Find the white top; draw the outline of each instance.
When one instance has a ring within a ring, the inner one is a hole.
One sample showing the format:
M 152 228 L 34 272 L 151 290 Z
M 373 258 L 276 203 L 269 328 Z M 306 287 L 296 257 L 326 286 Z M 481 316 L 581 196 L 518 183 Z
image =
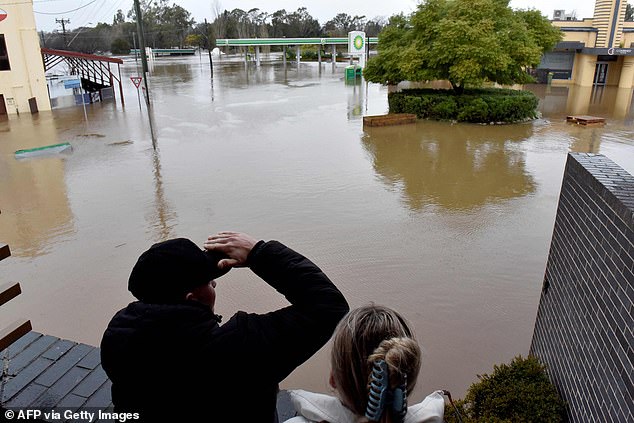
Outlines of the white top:
M 290 390 L 291 400 L 299 415 L 288 420 L 284 423 L 311 423 L 325 421 L 332 423 L 355 423 L 361 418 L 343 405 L 338 398 L 323 394 L 309 392 L 302 390 Z M 443 423 L 445 402 L 441 391 L 436 391 L 426 397 L 422 402 L 409 407 L 405 418 L 404 423 Z

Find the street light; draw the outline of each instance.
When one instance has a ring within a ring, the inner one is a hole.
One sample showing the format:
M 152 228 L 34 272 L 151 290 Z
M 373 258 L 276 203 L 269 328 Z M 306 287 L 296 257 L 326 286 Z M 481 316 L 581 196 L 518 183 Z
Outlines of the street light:
M 68 44 L 67 47 L 67 49 L 78 36 L 86 27 L 85 26 L 81 28 L 80 29 L 78 32 Z M 87 25 L 91 25 L 93 24 L 92 22 L 88 22 Z

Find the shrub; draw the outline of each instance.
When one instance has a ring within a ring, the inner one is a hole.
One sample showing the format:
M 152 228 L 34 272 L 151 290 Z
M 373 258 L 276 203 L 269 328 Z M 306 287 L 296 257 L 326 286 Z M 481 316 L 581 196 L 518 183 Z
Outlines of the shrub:
M 428 102 L 425 98 L 419 97 L 410 96 L 403 99 L 402 106 L 408 113 L 412 113 L 416 114 L 418 118 L 425 118 L 426 110 L 429 106 Z
M 300 51 L 301 61 L 318 61 L 318 50 L 322 47 L 314 46 L 303 46 Z M 286 56 L 287 60 L 296 61 L 297 53 L 295 48 L 287 48 L 286 52 Z M 326 61 L 332 57 L 332 52 L 322 49 L 321 55 L 322 61 Z M 337 51 L 337 58 L 342 57 L 342 53 Z
M 455 402 L 464 423 L 530 423 L 534 422 L 553 423 L 563 422 L 565 418 L 565 405 L 558 395 L 554 387 L 548 379 L 544 366 L 534 357 L 523 358 L 520 356 L 513 359 L 510 364 L 496 365 L 492 374 L 479 376 L 479 381 L 471 385 L 464 399 Z M 445 418 L 448 423 L 455 423 L 459 422 L 452 407 L 447 405 Z
M 111 44 L 111 53 L 114 54 L 129 54 L 130 52 L 130 46 L 129 42 L 125 39 L 121 38 L 116 38 Z
M 475 98 L 470 101 L 466 102 L 460 109 L 458 113 L 457 120 L 467 122 L 486 123 L 492 121 L 489 117 L 489 108 L 488 104 L 484 99 L 480 98 Z
M 444 120 L 454 120 L 466 122 L 486 123 L 491 122 L 515 122 L 537 117 L 538 98 L 532 92 L 503 89 L 477 89 L 465 90 L 463 94 L 457 95 L 451 90 L 414 89 L 388 94 L 390 113 L 414 113 L 420 118 L 426 118 Z
M 452 97 L 447 97 L 447 98 L 437 103 L 431 107 L 430 117 L 441 120 L 453 120 L 457 118 L 458 109 L 456 101 Z

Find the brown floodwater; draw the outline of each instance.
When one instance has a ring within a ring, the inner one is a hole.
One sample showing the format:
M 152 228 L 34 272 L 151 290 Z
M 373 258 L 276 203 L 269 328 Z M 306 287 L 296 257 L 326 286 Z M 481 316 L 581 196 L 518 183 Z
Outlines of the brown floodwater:
M 542 119 L 516 125 L 490 126 L 421 121 L 413 125 L 363 129 L 362 116 L 387 112 L 387 88 L 373 84 L 346 85 L 341 64 L 334 74 L 329 63 L 320 73 L 315 63 L 300 67 L 265 64 L 260 68 L 227 59 L 216 62 L 212 81 L 206 60 L 193 58 L 157 59 L 151 82 L 156 152 L 153 148 L 147 113 L 139 104 L 129 77 L 136 72 L 133 59 L 123 66 L 127 106 L 110 103 L 89 106 L 87 123 L 81 107 L 0 121 L 0 239 L 10 245 L 13 257 L 0 263 L 0 281 L 20 281 L 24 293 L 1 308 L 0 324 L 22 317 L 30 318 L 36 331 L 96 345 L 112 314 L 133 299 L 126 289 L 128 275 L 139 254 L 152 243 L 180 235 L 202 243 L 206 236 L 221 230 L 241 230 L 263 239 L 278 239 L 313 259 L 342 290 L 353 307 L 375 301 L 400 310 L 413 324 L 424 350 L 424 362 L 417 396 L 442 387 L 461 397 L 476 375 L 491 371 L 493 365 L 529 351 L 566 155 L 569 151 L 600 152 L 634 173 L 634 115 L 630 110 L 632 91 L 529 86 L 541 99 Z M 219 280 L 217 310 L 226 317 L 241 309 L 261 313 L 285 305 L 285 300 L 246 269 L 237 269 Z M 287 378 L 282 387 L 298 387 L 327 392 L 328 346 Z M 74 151 L 49 157 L 15 160 L 15 150 L 70 141 Z M 607 117 L 606 127 L 581 128 L 564 122 L 567 114 L 589 114 Z

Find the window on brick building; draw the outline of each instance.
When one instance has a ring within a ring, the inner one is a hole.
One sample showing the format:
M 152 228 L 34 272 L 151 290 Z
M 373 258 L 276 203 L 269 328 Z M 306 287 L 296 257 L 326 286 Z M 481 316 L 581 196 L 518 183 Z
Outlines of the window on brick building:
M 0 71 L 7 71 L 11 69 L 8 54 L 8 52 L 6 47 L 5 38 L 3 34 L 0 34 Z

